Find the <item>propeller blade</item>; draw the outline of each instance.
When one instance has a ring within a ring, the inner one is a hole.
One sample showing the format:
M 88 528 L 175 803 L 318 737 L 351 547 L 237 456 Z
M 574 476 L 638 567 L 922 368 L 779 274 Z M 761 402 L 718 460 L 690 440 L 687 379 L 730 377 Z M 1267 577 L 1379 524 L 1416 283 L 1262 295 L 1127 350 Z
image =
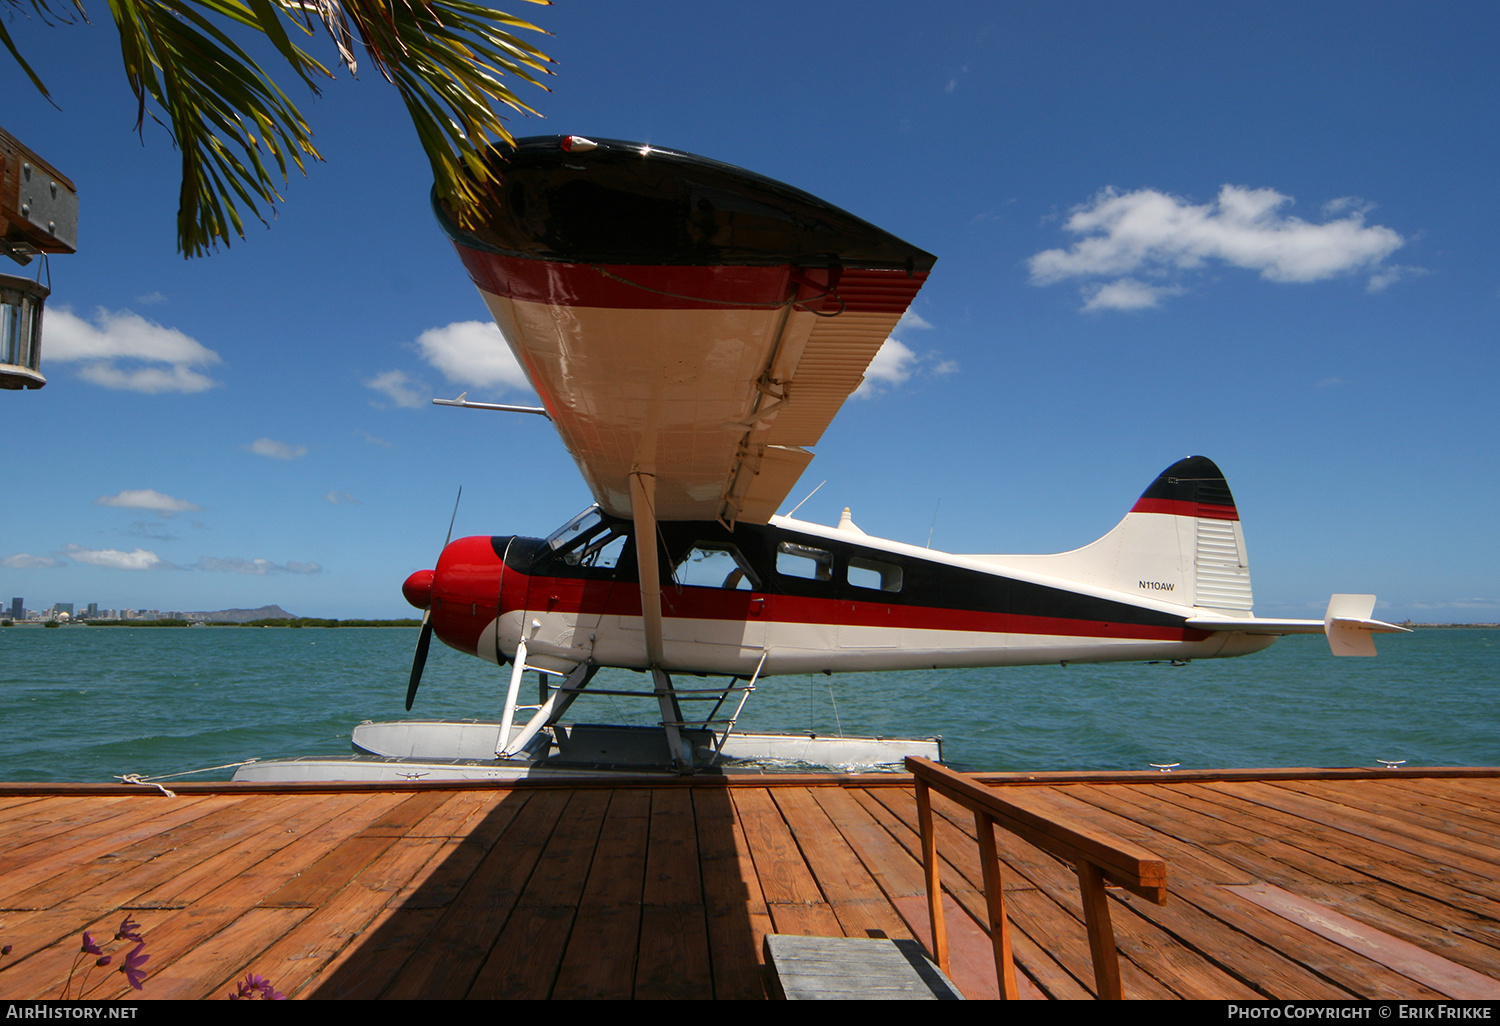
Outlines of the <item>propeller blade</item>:
M 428 614 L 424 616 L 414 656 L 409 684 L 406 696 L 406 710 L 410 711 L 413 706 L 414 699 L 418 689 L 430 646 L 432 628 L 429 609 Z
M 428 606 L 424 614 L 414 657 L 406 698 L 406 710 L 411 711 L 427 658 L 433 629 L 431 621 L 432 613 L 430 597 Z M 461 501 L 462 485 L 457 493 L 448 531 L 443 546 L 445 550 L 451 540 L 457 510 Z

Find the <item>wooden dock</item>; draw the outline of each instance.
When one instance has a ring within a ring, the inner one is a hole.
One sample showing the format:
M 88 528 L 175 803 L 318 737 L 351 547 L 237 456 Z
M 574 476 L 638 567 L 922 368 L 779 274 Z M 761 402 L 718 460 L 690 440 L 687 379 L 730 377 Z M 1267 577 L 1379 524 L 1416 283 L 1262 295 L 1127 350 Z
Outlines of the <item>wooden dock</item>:
M 606 785 L 191 785 L 168 797 L 146 787 L 0 784 L 0 946 L 0 999 L 45 999 L 60 995 L 85 931 L 109 939 L 127 913 L 140 924 L 150 958 L 143 991 L 131 992 L 121 972 L 94 970 L 88 998 L 222 998 L 250 971 L 293 998 L 763 998 L 761 951 L 765 933 L 927 940 L 925 898 L 912 778 L 887 775 L 615 780 Z M 1500 999 L 1500 770 L 1402 770 L 983 775 L 992 787 L 1037 789 L 1096 828 L 1147 847 L 1167 860 L 1170 899 L 1163 908 L 1118 891 L 1110 898 L 1126 997 L 1240 999 Z M 1073 873 L 1004 832 L 998 838 L 1023 997 L 1089 998 L 1094 983 Z M 996 994 L 989 942 L 973 924 L 985 911 L 971 815 L 939 800 L 936 809 L 954 982 L 971 999 Z

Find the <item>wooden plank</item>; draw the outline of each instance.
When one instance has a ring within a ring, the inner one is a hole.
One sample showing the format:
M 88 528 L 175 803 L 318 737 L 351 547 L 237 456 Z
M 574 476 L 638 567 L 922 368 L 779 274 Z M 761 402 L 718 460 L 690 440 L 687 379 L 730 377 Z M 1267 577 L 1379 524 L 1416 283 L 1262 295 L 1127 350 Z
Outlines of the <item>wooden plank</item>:
M 813 875 L 806 865 L 796 841 L 768 791 L 757 789 L 733 791 L 733 803 L 754 862 L 761 891 L 768 904 L 824 904 L 823 896 Z
M 371 935 L 371 925 L 431 860 L 443 857 L 444 844 L 439 838 L 407 838 L 398 840 L 349 885 L 321 907 L 311 912 L 288 932 L 234 970 L 230 983 L 252 971 L 269 978 L 279 991 L 293 996 L 319 977 L 345 947 L 380 949 L 381 940 Z M 390 966 L 392 976 L 398 966 Z
M 480 863 L 499 840 L 526 801 L 525 797 L 508 790 L 486 794 L 462 795 L 475 802 L 462 823 L 452 827 L 454 833 L 442 841 L 442 852 L 409 881 L 395 901 L 402 908 L 445 908 L 452 903 Z M 458 813 L 466 810 L 451 804 L 442 811 Z M 439 823 L 430 831 L 436 840 L 444 824 Z
M 1283 917 L 1299 923 L 1330 940 L 1426 985 L 1451 999 L 1474 1001 L 1494 1001 L 1500 998 L 1500 981 L 1435 955 L 1420 947 L 1374 929 L 1359 921 L 1275 887 L 1259 884 L 1235 888 L 1235 892 Z
M 415 953 L 422 951 L 425 942 L 437 929 L 444 910 L 434 908 L 386 908 L 379 912 L 356 940 L 348 943 L 321 967 L 319 973 L 295 993 L 287 991 L 289 995 L 298 998 L 326 1000 L 370 1000 L 387 995 L 401 986 L 403 977 Z
M 639 1000 L 708 1000 L 714 995 L 709 955 L 709 945 L 706 915 L 702 907 L 646 905 L 641 910 L 640 947 L 634 997 Z
M 311 910 L 304 908 L 252 908 L 201 943 L 172 960 L 151 958 L 145 993 L 153 1000 L 191 1000 L 209 996 L 224 998 L 235 989 L 234 977 L 244 978 L 239 968 L 249 963 L 308 916 Z M 148 943 L 147 951 L 156 954 Z
M 294 877 L 261 899 L 259 903 L 266 906 L 301 907 L 315 906 L 331 898 L 356 875 L 389 848 L 396 838 L 447 800 L 449 796 L 436 791 L 409 795 L 392 795 L 393 802 L 369 802 L 376 814 L 357 833 L 328 848 Z
M 1409 804 L 1394 804 L 1380 799 L 1377 789 L 1368 787 L 1360 791 L 1350 791 L 1346 782 L 1286 781 L 1270 785 L 1277 789 L 1323 803 L 1342 811 L 1341 817 L 1364 824 L 1378 825 L 1381 830 L 1443 850 L 1451 851 L 1488 865 L 1481 871 L 1491 876 L 1500 866 L 1500 847 L 1496 845 L 1495 831 L 1476 827 L 1445 817 L 1435 817 Z
M 89 823 L 102 821 L 138 809 L 129 797 L 99 798 L 85 796 L 65 797 L 38 795 L 13 798 L 11 803 L 0 815 L 0 858 L 9 858 L 13 852 L 41 840 L 63 834 L 73 834 Z
M 171 802 L 165 807 L 154 801 L 116 810 L 107 818 L 89 818 L 75 831 L 52 832 L 11 852 L 6 859 L 8 865 L 16 867 L 0 879 L 0 902 L 9 904 L 14 896 L 44 881 L 157 835 L 174 826 L 203 816 L 229 803 L 223 799 L 201 798 L 196 800 Z
M 906 940 L 912 937 L 905 924 L 836 825 L 813 796 L 814 789 L 778 789 L 772 796 L 799 845 L 822 894 L 840 923 L 842 934 L 849 937 L 881 937 Z
M 641 999 L 711 999 L 713 990 L 693 796 L 685 791 L 676 790 L 653 793 L 644 891 L 642 898 L 640 944 L 634 995 Z
M 138 868 L 79 898 L 99 903 L 117 901 L 138 908 L 180 908 L 202 900 L 211 892 L 224 904 L 250 907 L 283 878 L 285 874 L 267 873 L 262 867 L 296 842 L 301 834 L 325 826 L 340 810 L 327 800 L 287 804 L 262 798 L 247 808 L 243 806 L 228 811 L 236 820 L 224 828 L 215 816 L 214 822 L 194 821 L 192 835 L 162 839 L 173 844 Z M 226 890 L 227 881 L 239 882 Z
M 1139 914 L 1164 928 L 1190 949 L 1211 954 L 1214 960 L 1261 993 L 1284 999 L 1348 1000 L 1382 973 L 1376 965 L 1352 966 L 1347 953 L 1302 930 L 1290 930 L 1285 922 L 1270 923 L 1254 906 L 1188 869 L 1194 850 L 1170 835 L 1158 832 L 1144 823 L 1124 818 L 1110 822 L 1112 827 L 1124 833 L 1133 822 L 1143 842 L 1169 859 L 1173 868 L 1173 900 L 1165 908 L 1121 898 Z M 1123 803 L 1133 797 L 1105 784 L 1067 788 L 1068 795 L 1092 798 L 1097 803 Z M 1125 814 L 1149 815 L 1151 808 L 1130 804 Z M 1392 1000 L 1401 995 L 1398 990 L 1381 995 Z M 1234 873 L 1236 883 L 1249 878 L 1243 873 Z M 1343 987 L 1328 983 L 1328 979 L 1344 981 Z M 1297 961 L 1285 953 L 1298 951 Z
M 590 788 L 573 792 L 532 874 L 465 996 L 480 1000 L 549 998 L 573 925 L 575 914 L 588 878 L 609 797 L 609 790 Z
M 693 791 L 694 810 L 715 998 L 722 1000 L 758 999 L 765 996 L 761 961 L 762 937 L 772 929 L 770 917 L 755 873 L 754 862 L 737 820 L 728 791 Z
M 513 792 L 501 808 L 511 815 L 505 830 L 468 877 L 456 897 L 380 996 L 401 999 L 453 999 L 465 997 L 475 976 L 513 910 L 569 800 L 567 792 L 559 790 L 540 790 L 532 792 Z M 408 919 L 406 924 L 426 922 L 422 919 Z M 323 997 L 321 986 L 315 996 Z
M 629 999 L 633 994 L 651 810 L 652 793 L 642 788 L 614 791 L 601 828 L 597 851 L 589 872 L 575 922 L 551 995 L 557 999 Z

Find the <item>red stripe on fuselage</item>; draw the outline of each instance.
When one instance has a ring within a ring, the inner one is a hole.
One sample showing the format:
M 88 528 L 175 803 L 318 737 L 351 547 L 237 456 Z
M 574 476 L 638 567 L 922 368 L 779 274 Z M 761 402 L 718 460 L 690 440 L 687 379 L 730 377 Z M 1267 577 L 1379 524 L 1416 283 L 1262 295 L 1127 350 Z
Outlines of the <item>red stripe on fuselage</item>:
M 690 587 L 681 589 L 670 585 L 661 589 L 663 619 L 691 619 L 961 631 L 984 633 L 1171 641 L 1199 641 L 1210 633 L 1178 627 L 1085 620 L 1011 613 L 817 598 Z M 535 576 L 529 578 L 527 612 L 641 617 L 640 594 L 635 583 Z M 507 567 L 506 594 L 512 595 L 513 579 L 525 576 Z
M 488 293 L 521 301 L 554 305 L 631 309 L 774 308 L 789 299 L 794 280 L 791 266 L 598 265 L 534 259 L 488 252 L 455 245 L 476 286 Z M 795 274 L 798 303 L 819 312 L 843 311 L 903 311 L 926 280 L 926 273 L 889 270 L 844 270 L 830 290 L 827 269 L 797 268 Z
M 1183 516 L 1236 521 L 1239 519 L 1236 507 L 1222 505 L 1179 500 L 1148 498 L 1141 498 L 1132 508 L 1132 513 L 1159 513 Z

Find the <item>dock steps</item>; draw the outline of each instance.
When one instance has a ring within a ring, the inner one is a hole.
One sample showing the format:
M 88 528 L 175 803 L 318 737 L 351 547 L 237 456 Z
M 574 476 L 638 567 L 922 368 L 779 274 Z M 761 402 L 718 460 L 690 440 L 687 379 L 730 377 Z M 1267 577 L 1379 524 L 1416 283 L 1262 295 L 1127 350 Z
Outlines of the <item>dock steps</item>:
M 917 941 L 882 938 L 826 937 L 766 934 L 763 947 L 772 996 L 788 1000 L 965 1000 L 956 987 L 928 958 Z

